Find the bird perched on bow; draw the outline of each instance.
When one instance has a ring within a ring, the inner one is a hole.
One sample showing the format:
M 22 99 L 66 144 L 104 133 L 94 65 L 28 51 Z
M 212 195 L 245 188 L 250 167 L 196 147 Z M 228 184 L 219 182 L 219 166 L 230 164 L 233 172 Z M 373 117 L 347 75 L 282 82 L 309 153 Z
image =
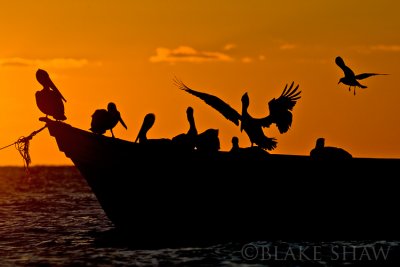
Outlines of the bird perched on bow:
M 91 126 L 90 130 L 95 133 L 100 134 L 104 134 L 107 130 L 111 130 L 112 137 L 115 137 L 112 129 L 116 126 L 119 121 L 126 130 L 128 128 L 127 127 L 122 118 L 119 111 L 117 109 L 115 103 L 111 102 L 109 104 L 108 102 L 107 110 L 105 109 L 99 109 L 94 112 L 92 116 Z
M 188 87 L 182 82 L 176 79 L 175 84 L 181 89 L 201 99 L 206 103 L 221 113 L 224 117 L 238 126 L 240 121 L 240 130 L 245 131 L 249 138 L 252 146 L 255 144 L 263 149 L 272 150 L 276 148 L 277 142 L 275 138 L 266 137 L 263 131 L 264 127 L 270 127 L 271 124 L 275 124 L 281 134 L 287 132 L 291 126 L 292 122 L 292 110 L 300 96 L 301 91 L 297 91 L 299 86 L 293 87 L 294 83 L 292 83 L 289 87 L 286 85 L 281 95 L 276 99 L 274 98 L 268 102 L 269 111 L 269 115 L 263 118 L 253 118 L 248 112 L 249 103 L 250 103 L 248 94 L 246 93 L 241 97 L 242 105 L 241 113 L 238 112 L 218 97 L 205 93 L 194 90 Z
M 43 86 L 43 89 L 35 93 L 36 103 L 40 111 L 48 116 L 52 116 L 54 119 L 63 121 L 67 119 L 64 113 L 64 105 L 63 101 L 66 102 L 66 100 L 50 78 L 49 74 L 44 70 L 38 69 L 36 73 L 36 78 L 39 83 Z
M 349 86 L 349 92 L 351 89 L 351 87 L 354 87 L 354 96 L 356 93 L 356 87 L 362 88 L 363 89 L 367 88 L 367 86 L 360 84 L 358 80 L 366 79 L 367 78 L 372 76 L 381 75 L 387 75 L 389 74 L 371 73 L 364 73 L 356 75 L 355 74 L 346 64 L 345 66 L 344 60 L 339 56 L 335 58 L 335 62 L 343 71 L 345 76 L 341 78 L 340 79 L 338 83 L 342 83 Z

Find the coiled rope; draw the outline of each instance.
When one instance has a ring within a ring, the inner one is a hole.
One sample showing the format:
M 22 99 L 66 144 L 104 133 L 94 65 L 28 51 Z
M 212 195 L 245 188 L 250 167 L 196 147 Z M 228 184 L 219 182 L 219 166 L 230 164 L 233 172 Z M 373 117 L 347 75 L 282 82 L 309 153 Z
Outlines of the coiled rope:
M 14 145 L 22 157 L 24 162 L 24 166 L 27 177 L 30 178 L 30 175 L 29 166 L 31 162 L 31 158 L 29 154 L 29 143 L 32 138 L 37 134 L 46 128 L 47 128 L 47 124 L 41 128 L 37 130 L 32 132 L 29 136 L 25 137 L 23 136 L 13 143 L 3 147 L 0 150 L 10 147 Z

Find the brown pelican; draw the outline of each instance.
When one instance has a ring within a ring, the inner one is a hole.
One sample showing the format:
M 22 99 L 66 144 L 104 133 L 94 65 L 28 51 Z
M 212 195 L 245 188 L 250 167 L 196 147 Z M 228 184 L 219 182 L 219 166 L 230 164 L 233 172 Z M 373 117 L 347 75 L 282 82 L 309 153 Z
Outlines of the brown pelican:
M 243 148 L 239 146 L 239 138 L 235 136 L 233 136 L 231 141 L 232 143 L 232 147 L 230 151 L 230 153 L 234 158 L 251 159 L 260 159 L 268 157 L 270 155 L 267 151 L 263 149 L 258 146 L 246 147 Z
M 230 151 L 230 152 L 234 153 L 238 153 L 240 150 L 241 149 L 239 145 L 239 138 L 235 136 L 233 136 L 231 141 L 232 143 L 232 147 Z
M 95 133 L 99 134 L 103 134 L 108 130 L 112 131 L 111 132 L 113 138 L 114 137 L 113 130 L 112 130 L 117 124 L 119 122 L 122 124 L 125 129 L 127 129 L 126 125 L 121 117 L 120 113 L 117 109 L 115 104 L 111 102 L 107 105 L 107 110 L 103 109 L 99 109 L 94 112 L 92 116 L 91 126 L 90 130 Z
M 279 98 L 270 100 L 268 104 L 269 108 L 269 115 L 264 118 L 253 118 L 247 111 L 249 104 L 249 98 L 247 93 L 244 94 L 241 99 L 242 103 L 242 110 L 241 114 L 219 98 L 215 96 L 197 91 L 194 90 L 188 87 L 182 82 L 178 80 L 175 80 L 176 85 L 181 89 L 201 99 L 206 103 L 218 111 L 227 119 L 231 121 L 236 125 L 239 125 L 240 120 L 240 129 L 245 131 L 249 138 L 252 146 L 255 144 L 261 148 L 268 150 L 272 150 L 276 147 L 277 143 L 275 138 L 270 138 L 265 135 L 262 128 L 267 127 L 274 123 L 278 128 L 280 133 L 286 133 L 292 124 L 292 115 L 291 111 L 300 97 L 301 91 L 297 91 L 298 85 L 293 89 L 293 82 L 288 89 L 287 84 Z
M 189 129 L 187 133 L 180 134 L 172 138 L 173 143 L 184 149 L 189 151 L 194 150 L 206 152 L 218 151 L 220 148 L 220 144 L 218 136 L 220 130 L 216 129 L 208 129 L 203 132 L 199 134 L 196 127 L 194 117 L 194 111 L 192 107 L 188 107 L 186 112 L 187 114 L 187 119 L 189 123 Z
M 341 148 L 328 146 L 325 146 L 325 139 L 323 138 L 318 138 L 316 142 L 316 144 L 315 148 L 311 150 L 310 155 L 311 158 L 321 160 L 334 160 L 347 159 L 351 159 L 352 155 L 348 152 Z
M 171 144 L 171 140 L 166 138 L 156 139 L 148 139 L 147 136 L 148 131 L 151 129 L 154 124 L 156 119 L 155 114 L 151 113 L 149 113 L 145 115 L 142 125 L 137 136 L 135 140 L 135 143 L 146 144 L 150 148 L 152 144 L 153 145 L 159 150 L 161 148 L 165 148 L 169 149 Z
M 196 139 L 198 134 L 198 132 L 195 124 L 194 115 L 194 111 L 192 107 L 188 107 L 186 111 L 187 117 L 187 119 L 189 123 L 189 129 L 187 133 L 183 133 L 176 136 L 172 138 L 173 143 L 185 149 L 191 150 L 195 148 Z
M 155 115 L 152 113 L 148 113 L 150 114 L 146 114 L 141 127 L 138 134 L 137 139 L 136 137 L 135 142 L 143 143 L 143 142 L 147 141 L 147 133 L 154 124 L 155 120 Z
M 373 76 L 378 75 L 387 75 L 389 74 L 369 73 L 364 73 L 356 75 L 355 74 L 346 64 L 345 66 L 344 60 L 339 56 L 335 58 L 335 62 L 343 71 L 345 76 L 341 78 L 340 79 L 338 83 L 342 83 L 349 86 L 349 90 L 350 92 L 352 85 L 354 88 L 354 96 L 356 93 L 356 87 L 357 87 L 364 89 L 368 87 L 366 86 L 361 84 L 357 81 Z
M 212 128 L 206 130 L 198 135 L 196 139 L 196 144 L 195 146 L 197 151 L 207 152 L 207 153 L 211 152 L 215 152 L 219 150 L 220 148 L 220 143 L 218 135 L 219 135 L 219 130 L 217 129 L 212 129 Z
M 41 112 L 43 112 L 46 116 L 51 116 L 57 120 L 65 120 L 67 119 L 64 113 L 64 105 L 63 101 L 67 102 L 66 100 L 54 84 L 50 78 L 48 73 L 44 70 L 38 69 L 36 73 L 36 78 L 39 83 L 43 86 L 42 90 L 36 92 L 35 96 L 37 105 Z

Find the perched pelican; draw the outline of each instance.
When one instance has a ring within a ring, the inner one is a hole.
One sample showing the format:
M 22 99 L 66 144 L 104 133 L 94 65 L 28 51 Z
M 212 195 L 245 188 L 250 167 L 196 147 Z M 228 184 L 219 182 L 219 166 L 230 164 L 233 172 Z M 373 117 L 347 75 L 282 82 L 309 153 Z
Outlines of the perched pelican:
M 35 96 L 37 105 L 41 112 L 43 112 L 46 116 L 51 116 L 57 120 L 65 120 L 67 119 L 64 113 L 64 105 L 63 101 L 67 102 L 66 100 L 54 84 L 50 78 L 48 73 L 44 70 L 38 69 L 36 73 L 36 78 L 39 83 L 43 86 L 42 90 L 36 92 Z
M 220 148 L 220 143 L 218 135 L 219 135 L 219 130 L 217 129 L 212 129 L 212 128 L 206 130 L 198 135 L 196 139 L 196 144 L 195 146 L 197 151 L 208 152 L 215 152 L 219 150 Z
M 143 142 L 147 141 L 147 133 L 154 124 L 155 120 L 155 115 L 152 113 L 148 113 L 150 114 L 146 114 L 141 127 L 139 131 L 137 138 L 136 136 L 135 142 L 143 143 Z
M 239 138 L 235 136 L 233 136 L 231 141 L 232 143 L 232 147 L 230 151 L 230 152 L 234 153 L 238 153 L 240 150 L 239 142 Z
M 361 84 L 357 81 L 373 76 L 378 75 L 387 75 L 389 74 L 369 73 L 364 73 L 356 75 L 355 74 L 346 64 L 345 66 L 344 60 L 339 56 L 335 58 L 335 63 L 341 68 L 344 73 L 344 77 L 340 78 L 339 82 L 337 84 L 342 83 L 349 86 L 349 90 L 350 92 L 352 85 L 354 88 L 354 96 L 356 93 L 356 87 L 362 88 L 364 89 L 368 87 L 366 86 Z
M 248 113 L 249 99 L 247 92 L 241 97 L 242 105 L 242 110 L 241 114 L 219 98 L 212 95 L 196 91 L 188 87 L 182 82 L 178 80 L 175 80 L 176 85 L 181 89 L 201 99 L 206 103 L 218 111 L 227 119 L 231 121 L 238 126 L 240 120 L 240 129 L 245 131 L 249 138 L 252 146 L 255 144 L 263 149 L 272 150 L 276 147 L 277 143 L 276 139 L 265 136 L 262 127 L 268 127 L 272 124 L 276 124 L 281 134 L 288 131 L 292 123 L 292 115 L 291 111 L 295 105 L 297 100 L 301 98 L 300 93 L 302 91 L 297 91 L 298 85 L 294 88 L 292 83 L 288 89 L 287 84 L 279 98 L 270 100 L 268 104 L 269 108 L 269 115 L 264 118 L 254 118 Z
M 170 139 L 165 138 L 157 139 L 148 139 L 147 136 L 148 131 L 151 129 L 155 122 L 155 114 L 151 113 L 149 113 L 145 115 L 142 125 L 137 136 L 135 140 L 135 143 L 145 144 L 148 146 L 154 145 L 158 148 L 156 149 L 165 148 L 169 148 L 171 144 L 172 143 Z
M 188 107 L 186 112 L 187 114 L 187 119 L 189 123 L 189 129 L 187 133 L 180 134 L 172 138 L 173 143 L 186 150 L 193 150 L 195 149 L 199 151 L 207 152 L 218 151 L 220 148 L 220 144 L 218 136 L 220 130 L 216 129 L 209 129 L 199 134 L 196 127 L 194 117 L 194 111 L 192 107 Z
M 186 111 L 187 117 L 187 119 L 189 123 L 189 129 L 187 133 L 183 133 L 176 136 L 172 138 L 173 143 L 177 144 L 178 145 L 183 148 L 190 150 L 194 149 L 195 147 L 196 140 L 198 133 L 195 123 L 194 116 L 194 111 L 192 107 L 188 107 Z
M 352 155 L 348 152 L 341 148 L 335 147 L 325 146 L 325 139 L 323 138 L 318 138 L 316 142 L 316 144 L 315 148 L 311 150 L 310 155 L 311 158 L 321 160 L 330 160 L 347 159 L 351 159 Z
M 117 124 L 119 122 L 122 124 L 125 129 L 127 129 L 126 125 L 121 117 L 120 113 L 117 109 L 115 104 L 111 102 L 107 105 L 107 110 L 103 109 L 99 109 L 94 112 L 92 116 L 91 126 L 90 130 L 95 133 L 100 134 L 104 134 L 107 130 L 111 130 L 112 137 L 115 137 L 112 130 Z
M 230 151 L 230 153 L 236 157 L 251 159 L 252 158 L 257 159 L 264 158 L 268 156 L 269 156 L 269 152 L 257 146 L 241 148 L 239 145 L 239 138 L 235 136 L 233 136 L 231 141 L 232 143 L 232 147 Z

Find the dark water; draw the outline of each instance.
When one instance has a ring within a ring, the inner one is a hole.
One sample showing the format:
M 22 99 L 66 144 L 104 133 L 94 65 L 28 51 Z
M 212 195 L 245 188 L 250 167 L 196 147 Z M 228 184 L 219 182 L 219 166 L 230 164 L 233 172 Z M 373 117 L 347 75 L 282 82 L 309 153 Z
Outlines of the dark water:
M 0 266 L 294 266 L 400 266 L 400 241 L 373 240 L 357 241 L 341 241 L 321 243 L 273 241 L 255 241 L 247 244 L 239 243 L 219 244 L 207 247 L 170 248 L 151 250 L 140 250 L 132 248 L 126 241 L 118 242 L 119 236 L 99 205 L 87 184 L 74 167 L 31 167 L 31 180 L 26 177 L 23 168 L 3 167 L 0 170 Z

